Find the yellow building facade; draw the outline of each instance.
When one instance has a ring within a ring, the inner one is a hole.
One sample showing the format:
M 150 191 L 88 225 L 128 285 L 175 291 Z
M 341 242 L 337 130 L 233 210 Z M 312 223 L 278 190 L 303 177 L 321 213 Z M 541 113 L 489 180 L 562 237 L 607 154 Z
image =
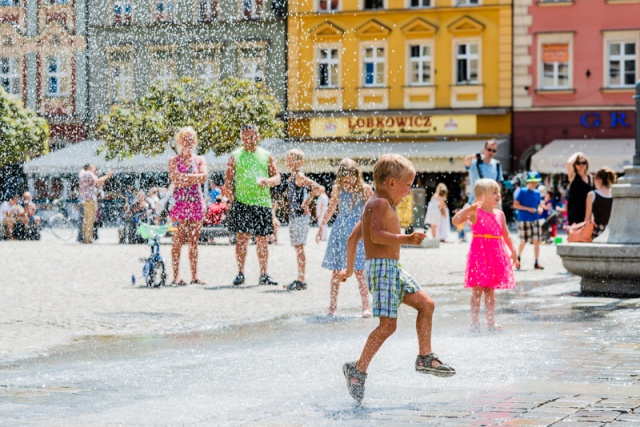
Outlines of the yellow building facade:
M 461 158 L 482 148 L 470 145 L 493 137 L 500 140 L 499 155 L 508 167 L 511 126 L 512 70 L 512 0 L 295 0 L 289 2 L 288 35 L 288 133 L 290 138 L 308 147 L 312 144 L 331 142 L 346 144 L 344 148 L 334 143 L 325 157 L 318 171 L 332 165 L 331 153 L 359 158 L 364 170 L 370 170 L 371 162 L 365 160 L 386 152 L 400 152 L 416 163 L 418 171 L 439 173 L 464 171 Z

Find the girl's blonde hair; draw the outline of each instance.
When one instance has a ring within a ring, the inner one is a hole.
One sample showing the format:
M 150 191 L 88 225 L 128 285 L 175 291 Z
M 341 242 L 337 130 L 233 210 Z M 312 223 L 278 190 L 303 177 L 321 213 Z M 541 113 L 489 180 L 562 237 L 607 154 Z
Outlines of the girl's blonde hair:
M 176 146 L 178 153 L 181 153 L 182 141 L 186 134 L 192 134 L 194 141 L 194 147 L 197 146 L 198 141 L 197 132 L 190 126 L 186 126 L 179 129 L 175 136 Z
M 336 178 L 335 189 L 332 191 L 340 191 L 342 188 L 344 179 L 351 176 L 355 176 L 357 180 L 355 181 L 353 194 L 362 200 L 367 200 L 366 190 L 361 170 L 358 164 L 353 160 L 349 158 L 344 158 L 340 163 Z
M 475 184 L 474 189 L 475 198 L 478 199 L 478 197 L 483 196 L 489 194 L 493 190 L 501 191 L 500 187 L 496 181 L 486 178 L 477 180 Z
M 439 183 L 436 188 L 435 192 L 438 196 L 443 197 L 445 197 L 448 193 L 448 189 L 445 183 Z

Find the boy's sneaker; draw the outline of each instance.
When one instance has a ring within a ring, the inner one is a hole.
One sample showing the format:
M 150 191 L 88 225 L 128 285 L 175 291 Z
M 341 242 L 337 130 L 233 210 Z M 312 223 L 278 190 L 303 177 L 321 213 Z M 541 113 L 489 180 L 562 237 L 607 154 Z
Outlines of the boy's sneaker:
M 245 281 L 245 278 L 243 273 L 241 271 L 236 277 L 233 282 L 233 285 L 236 286 L 242 285 Z
M 435 353 L 431 353 L 427 355 L 418 355 L 415 364 L 415 368 L 418 372 L 430 374 L 441 377 L 449 377 L 455 375 L 456 371 L 451 367 L 441 362 L 438 357 Z M 433 361 L 437 361 L 441 364 L 437 367 L 433 367 Z
M 544 268 L 543 266 L 536 262 L 534 265 L 534 269 L 539 270 L 543 270 Z
M 347 383 L 348 390 L 352 398 L 354 398 L 358 403 L 361 402 L 364 396 L 365 386 L 365 382 L 368 375 L 357 370 L 356 366 L 357 362 L 348 362 L 343 365 L 343 372 L 346 379 Z
M 278 282 L 277 282 L 271 278 L 268 274 L 264 274 L 260 276 L 259 281 L 259 285 L 262 286 L 266 285 L 277 286 L 278 284 Z
M 291 291 L 294 290 L 302 290 L 307 289 L 307 284 L 299 280 L 294 280 L 292 283 L 287 286 L 287 289 Z

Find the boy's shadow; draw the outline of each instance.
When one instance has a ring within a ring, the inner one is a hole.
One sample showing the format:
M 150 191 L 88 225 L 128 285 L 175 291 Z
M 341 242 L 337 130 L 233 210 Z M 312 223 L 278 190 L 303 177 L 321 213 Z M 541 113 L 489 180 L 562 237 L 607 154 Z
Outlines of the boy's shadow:
M 229 289 L 236 289 L 240 290 L 245 289 L 250 289 L 259 287 L 259 285 L 243 285 L 239 286 L 231 285 L 222 285 L 218 286 L 206 286 L 202 289 L 207 290 L 212 290 L 210 291 Z

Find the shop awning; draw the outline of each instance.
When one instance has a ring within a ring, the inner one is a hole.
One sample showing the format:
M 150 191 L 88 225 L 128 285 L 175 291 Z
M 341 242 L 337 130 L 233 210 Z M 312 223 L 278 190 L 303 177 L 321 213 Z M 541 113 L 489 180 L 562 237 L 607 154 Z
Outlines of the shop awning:
M 566 164 L 569 157 L 576 152 L 583 152 L 589 160 L 590 172 L 602 167 L 608 167 L 617 172 L 623 172 L 624 166 L 632 164 L 633 157 L 635 150 L 635 140 L 631 139 L 564 139 L 562 140 L 554 140 L 532 156 L 531 161 L 531 168 L 541 173 L 552 174 L 567 173 Z
M 413 162 L 418 172 L 464 172 L 463 157 L 481 151 L 485 140 L 463 141 L 447 141 L 412 143 L 408 142 L 329 142 L 325 143 L 311 142 L 289 142 L 279 139 L 265 139 L 261 145 L 272 153 L 280 168 L 284 170 L 284 162 L 287 152 L 293 148 L 299 148 L 305 153 L 306 163 L 305 168 L 306 172 L 335 172 L 341 159 L 348 157 L 358 161 L 364 171 L 372 171 L 376 159 L 386 153 L 402 154 Z M 87 140 L 69 146 L 23 164 L 23 170 L 28 175 L 57 175 L 78 173 L 85 164 L 92 163 L 102 170 L 110 169 L 115 173 L 134 173 L 167 172 L 168 159 L 175 154 L 169 147 L 162 155 L 154 157 L 140 155 L 121 161 L 108 161 L 95 153 L 101 141 Z M 215 156 L 213 152 L 208 152 L 205 157 L 210 171 L 224 171 L 230 155 Z M 498 141 L 498 157 L 507 171 L 510 157 L 509 145 L 505 139 Z
M 284 160 L 288 151 L 293 148 L 300 148 L 305 154 L 305 171 L 318 173 L 323 172 L 335 172 L 341 160 L 346 157 L 352 158 L 360 164 L 363 171 L 370 173 L 377 158 L 386 153 L 393 153 L 403 155 L 413 162 L 418 172 L 465 172 L 463 161 L 464 157 L 481 151 L 486 140 L 460 141 L 445 141 L 413 143 L 409 142 L 303 142 L 290 142 L 279 140 L 267 140 L 261 145 L 271 152 L 277 162 L 280 169 L 284 170 Z M 498 140 L 498 152 L 497 157 L 508 172 L 510 154 L 508 140 Z M 228 160 L 228 155 L 217 157 L 208 167 L 214 170 L 223 170 Z

